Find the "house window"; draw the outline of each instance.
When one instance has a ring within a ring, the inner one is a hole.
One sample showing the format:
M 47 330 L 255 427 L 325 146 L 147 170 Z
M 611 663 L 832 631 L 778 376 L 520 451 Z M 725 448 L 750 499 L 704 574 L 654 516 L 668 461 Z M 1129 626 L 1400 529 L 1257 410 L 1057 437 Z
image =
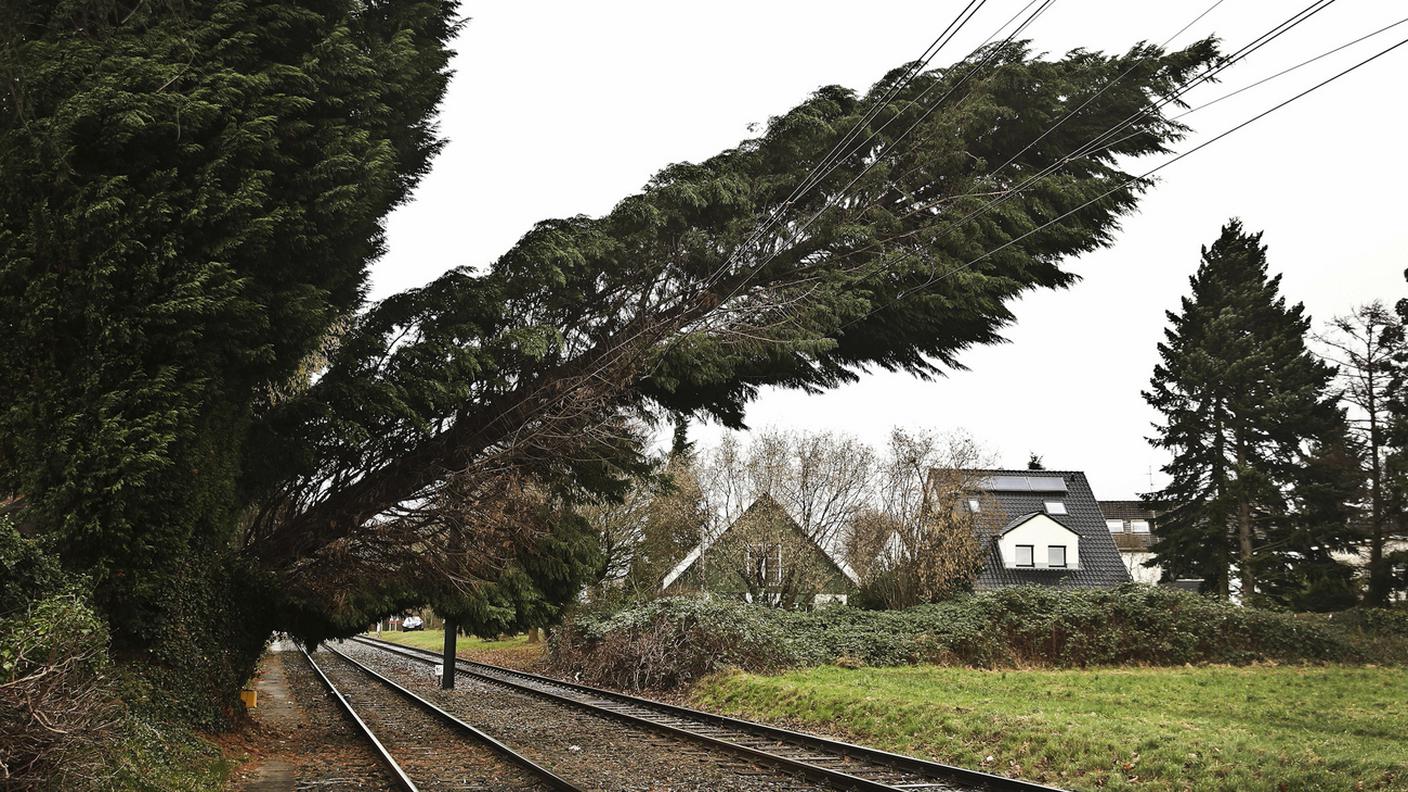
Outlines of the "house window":
M 1034 567 L 1034 545 L 1015 545 L 1015 565 L 1019 567 Z
M 1062 545 L 1052 545 L 1048 547 L 1048 566 L 1053 567 L 1066 567 L 1066 547 Z
M 1046 501 L 1044 505 L 1047 513 L 1053 515 L 1064 515 L 1067 513 L 1064 502 L 1060 501 Z
M 1144 533 L 1146 534 L 1150 532 L 1150 523 L 1146 520 L 1132 520 L 1130 521 L 1132 531 L 1136 533 Z
M 782 556 L 782 543 L 777 543 L 770 545 L 754 545 L 745 547 L 745 567 L 753 579 L 760 585 L 778 584 L 782 582 L 783 569 Z
M 980 510 L 980 501 L 976 498 L 970 498 L 967 502 L 968 510 L 972 513 L 978 513 Z
M 1124 524 L 1123 520 L 1115 519 L 1107 519 L 1106 521 L 1107 528 L 1110 532 L 1115 533 L 1124 532 Z

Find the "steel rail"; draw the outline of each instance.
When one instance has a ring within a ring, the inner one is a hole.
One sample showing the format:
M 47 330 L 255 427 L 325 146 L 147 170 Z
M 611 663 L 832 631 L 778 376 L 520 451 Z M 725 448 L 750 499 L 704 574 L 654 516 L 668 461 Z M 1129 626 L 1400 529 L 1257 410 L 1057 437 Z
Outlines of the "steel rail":
M 845 789 L 866 790 L 922 790 L 926 786 L 907 782 L 893 785 L 812 763 L 829 757 L 808 756 L 808 760 L 795 759 L 687 727 L 691 723 L 718 730 L 741 732 L 749 737 L 769 740 L 815 752 L 824 752 L 893 772 L 908 773 L 948 784 L 959 783 L 994 792 L 1065 792 L 1059 788 L 926 760 L 797 731 L 726 716 L 487 663 L 457 658 L 457 670 L 469 675 L 692 740 L 704 742 L 800 774 L 809 779 Z M 440 654 L 365 636 L 355 636 L 352 641 L 430 664 L 439 663 Z M 556 693 L 536 686 L 556 687 L 595 698 L 605 703 L 595 703 Z M 612 708 L 609 704 L 647 710 L 664 721 Z M 874 772 L 870 767 L 859 772 Z
M 373 745 L 379 757 L 391 772 L 396 786 L 406 792 L 419 792 L 418 788 L 396 761 L 370 728 L 362 719 L 330 679 L 317 664 L 306 650 L 300 647 L 301 652 L 315 673 L 340 706 L 341 711 L 357 726 L 362 736 Z
M 511 762 L 527 770 L 551 788 L 563 792 L 586 792 L 582 789 L 516 751 L 501 741 L 450 713 L 442 708 L 360 662 L 329 646 L 324 646 L 326 650 L 409 701 L 415 706 L 429 713 L 453 728 L 484 744 Z M 347 709 L 375 742 L 375 738 L 339 692 L 338 697 Z M 332 684 L 309 655 L 309 660 L 331 688 Z M 415 792 L 416 788 L 404 773 L 400 773 L 409 789 Z M 378 740 L 377 745 L 387 760 L 395 762 Z

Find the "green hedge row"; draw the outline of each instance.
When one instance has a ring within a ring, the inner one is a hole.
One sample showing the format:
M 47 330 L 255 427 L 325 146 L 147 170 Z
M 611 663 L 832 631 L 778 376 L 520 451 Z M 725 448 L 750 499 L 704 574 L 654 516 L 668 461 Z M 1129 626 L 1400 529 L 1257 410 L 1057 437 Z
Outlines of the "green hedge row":
M 764 672 L 785 667 L 833 663 L 875 665 L 946 663 L 985 667 L 1144 664 L 1287 662 L 1403 662 L 1402 655 L 1380 656 L 1375 642 L 1356 640 L 1360 633 L 1408 638 L 1408 613 L 1392 611 L 1359 614 L 1354 630 L 1325 619 L 1302 619 L 1291 614 L 1242 607 L 1179 590 L 1132 585 L 1114 589 L 1069 590 L 1035 587 L 1007 589 L 968 595 L 943 603 L 893 611 L 874 611 L 843 607 L 793 613 L 703 597 L 666 598 L 612 612 L 582 612 L 552 636 L 552 660 L 557 669 L 598 683 L 633 688 L 671 688 L 727 666 Z

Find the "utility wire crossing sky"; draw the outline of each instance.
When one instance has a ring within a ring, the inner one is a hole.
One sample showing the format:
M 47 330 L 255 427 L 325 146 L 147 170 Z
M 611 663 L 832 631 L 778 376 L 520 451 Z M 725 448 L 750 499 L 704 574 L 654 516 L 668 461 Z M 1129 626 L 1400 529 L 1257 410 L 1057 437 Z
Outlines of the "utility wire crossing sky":
M 1036 451 L 1051 468 L 1086 470 L 1099 498 L 1125 498 L 1161 485 L 1163 455 L 1144 441 L 1156 416 L 1140 398 L 1157 358 L 1155 346 L 1197 266 L 1200 245 L 1210 243 L 1229 216 L 1261 231 L 1287 300 L 1304 302 L 1317 325 L 1368 300 L 1407 297 L 1408 238 L 1399 191 L 1408 163 L 1401 139 L 1408 111 L 1397 98 L 1408 61 L 1404 5 L 1356 0 L 1280 3 L 1199 0 L 1139 5 L 1101 0 L 871 2 L 860 15 L 852 3 L 762 4 L 725 1 L 702 6 L 626 2 L 606 4 L 470 2 L 440 127 L 450 141 L 412 201 L 388 220 L 389 254 L 373 269 L 372 299 L 427 282 L 452 266 L 488 266 L 534 223 L 550 217 L 603 214 L 669 162 L 704 159 L 756 133 L 749 131 L 829 83 L 864 91 L 886 72 L 923 54 L 932 68 L 955 62 L 984 42 L 1012 35 L 1055 57 L 1077 47 L 1118 53 L 1143 40 L 1179 47 L 1213 34 L 1236 63 L 1181 96 L 1192 133 L 1171 154 L 1125 165 L 1132 174 L 1155 170 L 1159 179 L 1109 247 L 1064 263 L 1082 279 L 1069 290 L 1033 292 L 1012 305 L 1017 321 L 1005 332 L 1010 344 L 972 349 L 959 358 L 969 368 L 932 382 L 880 371 L 820 396 L 769 390 L 748 411 L 749 426 L 842 431 L 879 445 L 893 426 L 965 429 L 1012 467 Z M 709 444 L 721 429 L 697 427 L 695 442 Z M 1214 139 L 1274 108 L 1274 112 L 1221 139 Z M 825 160 L 806 186 L 825 182 Z

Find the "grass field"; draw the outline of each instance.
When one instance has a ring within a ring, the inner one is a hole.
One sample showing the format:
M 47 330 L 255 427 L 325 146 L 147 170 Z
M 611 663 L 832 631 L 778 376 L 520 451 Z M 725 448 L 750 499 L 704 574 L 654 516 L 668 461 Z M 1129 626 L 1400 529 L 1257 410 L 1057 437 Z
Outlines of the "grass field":
M 457 654 L 462 657 L 517 668 L 534 669 L 541 665 L 543 657 L 543 643 L 529 643 L 527 636 L 519 634 L 503 640 L 488 640 L 462 635 L 457 640 Z M 442 650 L 444 637 L 442 629 L 406 632 L 383 631 L 380 637 L 385 640 L 405 645 L 438 652 Z M 367 635 L 375 636 L 374 632 Z
M 718 675 L 699 682 L 690 695 L 696 705 L 726 713 L 835 733 L 871 745 L 1076 790 L 1408 790 L 1408 670 L 1401 668 L 1268 666 L 994 671 L 932 666 L 848 669 L 827 666 L 769 676 L 738 673 Z

